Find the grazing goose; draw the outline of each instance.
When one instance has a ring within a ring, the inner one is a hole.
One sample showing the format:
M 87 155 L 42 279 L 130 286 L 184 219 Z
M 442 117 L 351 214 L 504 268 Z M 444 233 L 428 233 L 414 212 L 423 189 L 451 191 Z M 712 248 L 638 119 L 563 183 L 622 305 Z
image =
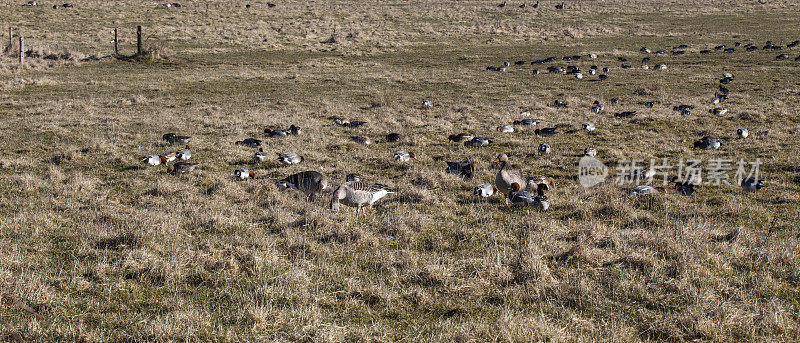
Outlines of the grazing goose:
M 161 159 L 162 159 L 163 163 L 171 162 L 175 160 L 176 158 L 176 153 L 174 152 L 170 152 L 172 153 L 167 153 L 160 155 Z
M 599 75 L 598 76 L 598 80 L 604 80 L 608 79 L 608 76 L 605 74 L 601 74 Z
M 584 156 L 587 156 L 594 157 L 597 155 L 597 151 L 595 148 L 591 147 L 588 147 L 584 149 Z
M 557 134 L 557 129 L 554 127 L 545 127 L 547 128 L 537 129 L 534 132 L 535 134 L 541 136 L 551 136 Z
M 467 133 L 458 133 L 460 134 L 456 134 L 450 135 L 448 137 L 448 141 L 451 142 L 461 143 L 464 142 L 474 139 L 474 135 Z
M 239 168 L 234 171 L 234 175 L 236 178 L 243 179 L 254 178 L 254 173 L 253 171 L 246 168 Z
M 432 101 L 428 100 L 423 100 L 422 102 L 422 106 L 428 108 L 434 107 Z M 507 61 L 506 63 L 508 63 Z
M 355 120 L 351 120 L 353 121 L 347 119 L 336 117 L 338 118 L 334 118 L 334 122 L 339 125 L 350 128 L 358 128 L 366 125 L 368 123 L 364 121 Z
M 254 155 L 254 160 L 258 161 L 259 162 L 263 162 L 267 160 L 268 158 L 268 156 L 263 152 L 263 148 L 259 148 L 259 152 L 258 150 Z
M 695 191 L 695 183 L 691 182 L 691 180 L 685 180 L 683 181 L 676 177 L 673 180 L 675 187 L 676 193 L 683 195 L 692 195 Z
M 652 69 L 657 70 L 666 70 L 667 68 L 668 67 L 664 64 L 659 64 L 657 65 Z
M 187 144 L 191 141 L 191 137 L 187 136 L 181 136 L 174 133 L 167 133 L 162 136 L 162 140 L 166 141 L 171 144 L 176 145 L 178 144 L 183 145 Z
M 297 164 L 303 161 L 304 161 L 304 157 L 299 155 L 299 154 L 291 152 L 287 153 L 278 153 L 277 156 L 278 156 L 276 160 L 281 163 L 286 165 L 290 165 Z
M 493 139 L 488 137 L 475 137 L 470 140 L 464 142 L 464 145 L 470 147 L 485 147 L 492 143 L 493 143 Z
M 537 120 L 533 119 L 525 118 L 527 119 L 518 120 L 514 121 L 515 126 L 516 125 L 529 126 L 534 126 L 538 125 L 539 122 Z
M 602 104 L 597 100 L 595 100 L 591 108 L 591 111 L 594 113 L 598 113 L 604 110 L 604 105 Z
M 542 175 L 535 175 L 527 178 L 525 191 L 535 192 L 538 190 L 539 186 L 543 184 L 547 186 L 547 190 L 553 189 L 555 185 L 555 182 L 553 178 Z
M 752 191 L 759 190 L 764 187 L 763 184 L 763 180 L 759 179 L 754 178 L 756 177 L 749 177 L 744 179 L 743 179 L 741 183 L 741 186 L 744 191 Z
M 615 114 L 615 117 L 620 118 L 628 118 L 633 117 L 636 113 L 636 111 L 624 111 Z
M 398 133 L 391 133 L 386 136 L 386 141 L 389 142 L 396 142 L 400 141 L 401 137 L 402 136 Z
M 709 113 L 716 115 L 722 115 L 726 114 L 728 110 L 723 108 L 718 107 L 709 110 Z
M 537 194 L 535 194 L 520 190 L 520 185 L 516 182 L 507 188 L 506 205 L 510 199 L 512 204 L 517 204 L 525 206 L 532 206 L 538 210 L 545 211 L 549 208 L 549 202 L 547 197 L 544 193 L 547 189 L 547 185 L 540 185 L 537 189 Z
M 594 131 L 596 127 L 595 128 L 595 124 L 590 122 L 587 122 L 582 124 L 582 128 L 587 131 Z
M 306 197 L 306 201 L 313 201 L 316 194 L 321 192 L 327 188 L 328 183 L 324 175 L 316 171 L 303 171 L 289 176 L 283 179 L 276 179 L 270 180 L 274 183 L 282 190 L 290 188 L 303 192 Z
M 660 187 L 654 187 L 656 188 L 646 185 L 642 185 L 631 188 L 628 190 L 631 195 L 650 195 L 659 193 L 663 193 L 665 192 L 664 188 Z
M 705 150 L 717 149 L 721 146 L 721 142 L 718 138 L 710 136 L 704 136 L 699 140 L 694 143 L 694 147 Z
M 275 129 L 273 130 L 265 129 L 265 134 L 266 134 L 270 137 L 285 137 L 289 135 L 291 131 L 284 129 Z
M 358 181 L 347 181 L 339 186 L 333 193 L 330 205 L 330 209 L 334 211 L 338 211 L 341 203 L 351 207 L 356 207 L 356 216 L 361 212 L 366 216 L 364 208 L 372 205 L 379 200 L 389 194 L 394 193 L 391 188 L 386 185 L 380 184 L 369 183 Z
M 198 165 L 185 162 L 178 162 L 168 167 L 167 172 L 167 173 L 175 175 L 178 174 L 185 174 L 194 171 L 198 166 Z
M 401 162 L 406 162 L 410 160 L 411 159 L 416 159 L 416 155 L 412 152 L 402 151 L 403 150 L 395 152 L 393 156 L 394 160 Z
M 526 184 L 526 180 L 520 172 L 512 170 L 506 168 L 508 164 L 509 160 L 507 155 L 501 152 L 493 162 L 500 164 L 500 169 L 496 176 L 495 181 L 495 185 L 500 189 L 506 190 L 514 183 L 522 184 Z
M 262 141 L 254 138 L 247 138 L 241 141 L 236 141 L 235 144 L 238 145 L 246 146 L 251 147 L 256 147 L 261 146 Z
M 526 117 L 531 115 L 531 114 L 530 110 L 522 110 L 520 113 L 521 116 L 525 116 Z
M 514 131 L 514 127 L 511 125 L 501 125 L 496 128 L 497 131 L 504 133 L 513 133 Z
M 357 143 L 360 144 L 364 145 L 368 145 L 372 144 L 372 140 L 368 137 L 364 136 L 352 136 L 351 139 L 352 140 Z
M 491 196 L 497 192 L 497 188 L 491 184 L 487 182 L 488 183 L 482 183 L 476 186 L 474 189 L 473 195 L 485 198 Z
M 289 130 L 290 134 L 295 135 L 300 135 L 302 131 L 301 127 L 291 124 Z
M 163 163 L 167 163 L 165 159 L 162 157 L 158 155 L 147 155 L 142 158 L 141 161 L 150 165 L 155 166 L 159 165 Z
M 568 103 L 565 101 L 559 100 L 555 100 L 553 104 L 554 104 L 554 107 L 559 108 L 566 108 L 568 107 Z
M 176 153 L 176 157 L 181 160 L 186 161 L 184 160 L 189 160 L 192 156 L 191 150 L 189 149 L 189 145 L 186 145 L 185 148 L 179 149 Z
M 737 135 L 741 138 L 747 138 L 749 135 L 749 133 L 747 129 L 745 128 L 739 128 L 737 131 Z
M 464 179 L 472 179 L 475 171 L 475 167 L 474 163 L 468 160 L 461 162 L 447 162 L 447 167 L 446 172 L 457 175 Z
M 538 147 L 538 153 L 541 155 L 545 154 L 549 154 L 551 151 L 551 147 L 549 144 L 545 143 L 541 143 Z

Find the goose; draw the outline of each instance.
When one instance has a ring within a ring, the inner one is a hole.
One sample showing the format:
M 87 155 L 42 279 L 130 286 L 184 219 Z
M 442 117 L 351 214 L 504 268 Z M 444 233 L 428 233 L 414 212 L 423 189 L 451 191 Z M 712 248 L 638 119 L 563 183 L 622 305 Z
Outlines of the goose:
M 685 195 L 692 195 L 695 191 L 695 184 L 689 181 L 690 180 L 683 181 L 679 180 L 676 176 L 673 180 L 675 187 L 675 189 L 678 194 Z
M 236 141 L 235 144 L 238 145 L 246 146 L 251 147 L 256 147 L 261 146 L 262 141 L 254 138 L 247 138 L 241 141 Z
M 359 175 L 354 173 L 351 173 L 346 175 L 345 180 L 346 182 L 355 181 L 360 181 L 360 177 Z
M 356 207 L 356 217 L 360 212 L 366 216 L 363 208 L 371 206 L 376 202 L 387 195 L 395 192 L 389 186 L 381 184 L 369 183 L 358 181 L 346 181 L 337 188 L 333 193 L 329 208 L 334 211 L 338 211 L 341 203 L 351 207 Z
M 549 144 L 545 143 L 541 143 L 538 147 L 538 153 L 541 155 L 545 154 L 549 154 L 551 151 L 551 147 Z
M 176 153 L 174 152 L 170 152 L 172 153 L 167 153 L 160 155 L 161 159 L 162 159 L 163 163 L 171 162 L 175 160 L 176 158 Z
M 645 47 L 643 47 L 640 49 L 640 53 L 641 52 L 649 54 L 651 53 L 651 50 Z
M 598 76 L 598 80 L 604 80 L 608 79 L 608 76 L 605 74 L 601 74 L 599 75 Z
M 629 189 L 628 192 L 632 195 L 651 195 L 659 193 L 664 193 L 664 188 L 660 187 L 653 187 L 646 185 L 641 185 Z
M 289 133 L 293 135 L 300 135 L 302 131 L 301 127 L 291 124 L 289 129 Z
M 723 108 L 718 107 L 709 110 L 709 113 L 716 115 L 722 115 L 726 114 L 728 110 Z
M 636 111 L 624 111 L 615 114 L 615 117 L 622 118 L 628 118 L 633 117 L 636 113 Z
M 276 129 L 272 130 L 267 129 L 266 128 L 264 133 L 268 135 L 270 137 L 277 137 L 277 138 L 281 137 L 285 137 L 289 135 L 291 131 L 284 129 Z
M 459 143 L 468 141 L 473 139 L 474 135 L 467 133 L 458 133 L 460 134 L 455 134 L 448 136 L 448 141 L 450 142 L 454 142 Z
M 494 161 L 495 163 L 499 163 L 500 169 L 497 174 L 495 180 L 495 184 L 497 188 L 505 190 L 509 188 L 513 183 L 526 184 L 526 180 L 520 172 L 514 170 L 510 170 L 506 168 L 509 161 L 508 156 L 504 153 L 500 153 Z
M 538 1 L 533 5 L 531 6 L 534 8 L 538 8 L 539 6 L 539 1 Z
M 391 133 L 386 136 L 386 141 L 389 142 L 396 142 L 400 141 L 401 137 L 402 136 L 398 133 Z
M 597 55 L 593 53 L 591 53 L 587 56 L 590 58 L 595 59 L 597 58 Z
M 564 8 L 564 4 L 563 2 L 559 4 L 557 4 L 556 3 L 555 8 L 559 10 L 565 9 Z
M 411 159 L 416 159 L 416 155 L 412 152 L 402 151 L 403 150 L 395 152 L 393 156 L 394 160 L 401 162 L 406 162 L 410 160 Z
M 559 108 L 566 108 L 568 107 L 568 103 L 565 101 L 559 100 L 555 100 L 553 104 L 554 104 L 554 107 Z
M 655 104 L 655 102 L 653 101 L 648 101 L 644 103 L 645 107 L 649 108 L 653 108 Z
M 584 156 L 594 157 L 597 155 L 597 151 L 595 148 L 591 147 L 588 147 L 584 149 Z
M 432 101 L 428 100 L 423 100 L 422 103 L 423 107 L 429 108 L 434 106 L 433 105 Z M 506 63 L 508 63 L 507 61 Z
M 694 143 L 694 147 L 705 150 L 717 149 L 721 146 L 721 142 L 718 138 L 710 136 L 704 136 L 699 140 Z
M 514 127 L 511 125 L 501 125 L 496 128 L 497 131 L 504 133 L 513 133 L 514 131 Z
M 186 145 L 184 149 L 179 149 L 176 153 L 176 157 L 181 160 L 186 161 L 184 160 L 189 160 L 192 156 L 191 149 L 190 151 L 189 145 Z
M 535 126 L 539 124 L 538 120 L 527 118 L 520 120 L 513 121 L 515 125 L 530 126 Z
M 554 127 L 545 127 L 547 128 L 537 129 L 534 132 L 535 134 L 541 136 L 551 136 L 557 134 L 557 129 Z
M 299 164 L 300 162 L 304 161 L 304 157 L 299 155 L 299 154 L 292 152 L 288 152 L 290 153 L 278 153 L 277 156 L 278 156 L 276 160 L 281 163 L 287 165 Z
M 254 155 L 254 160 L 259 162 L 263 162 L 267 160 L 268 158 L 268 156 L 263 152 L 263 148 L 259 148 L 259 152 L 258 150 Z
M 183 145 L 187 144 L 191 141 L 191 137 L 187 136 L 182 136 L 178 135 L 175 133 L 167 133 L 162 136 L 162 140 L 166 141 L 169 143 L 174 145 L 179 144 Z
M 540 185 L 546 185 L 548 190 L 553 189 L 555 185 L 555 182 L 553 178 L 542 175 L 535 175 L 526 179 L 526 186 L 525 190 L 527 191 L 536 192 Z
M 777 56 L 776 55 L 776 60 L 784 60 L 789 58 L 790 56 L 787 54 L 781 54 Z
M 447 164 L 446 172 L 457 175 L 464 179 L 472 179 L 474 175 L 475 167 L 474 163 L 468 160 L 461 162 L 446 162 Z
M 666 70 L 667 68 L 668 67 L 664 64 L 659 64 L 657 65 L 652 69 L 657 70 Z
M 763 180 L 755 178 L 756 177 L 748 177 L 744 179 L 743 179 L 741 183 L 741 186 L 744 191 L 752 191 L 759 190 L 764 187 L 763 182 Z
M 537 194 L 535 195 L 526 191 L 521 191 L 519 184 L 515 182 L 507 189 L 506 204 L 510 200 L 512 204 L 517 204 L 525 206 L 532 206 L 538 210 L 545 211 L 550 208 L 548 198 L 544 193 L 547 189 L 547 185 L 541 185 L 537 190 Z
M 486 198 L 491 196 L 497 192 L 497 188 L 491 184 L 487 182 L 488 183 L 482 183 L 478 185 L 474 188 L 473 195 L 481 197 Z
M 464 142 L 464 145 L 470 147 L 485 147 L 492 143 L 493 143 L 493 139 L 488 137 L 475 137 L 470 140 Z
M 602 104 L 597 100 L 595 100 L 591 108 L 591 111 L 594 113 L 598 113 L 604 110 L 605 108 L 603 104 Z
M 198 165 L 185 162 L 178 162 L 168 167 L 167 172 L 167 173 L 175 175 L 178 174 L 185 174 L 194 171 L 198 166 Z
M 522 110 L 520 113 L 521 116 L 525 116 L 526 117 L 531 115 L 531 114 L 530 110 Z
M 532 74 L 534 75 L 538 75 L 540 73 L 538 69 L 534 69 L 533 71 L 532 69 Z
M 747 138 L 749 135 L 748 129 L 744 128 L 739 128 L 737 131 L 737 135 L 741 138 Z
M 155 166 L 159 165 L 163 163 L 167 163 L 164 159 L 164 158 L 158 155 L 147 155 L 142 158 L 141 161 L 150 165 Z
M 234 175 L 236 178 L 243 179 L 254 178 L 254 173 L 253 171 L 246 168 L 239 168 L 234 171 Z
M 271 181 L 279 188 L 283 190 L 291 188 L 303 192 L 306 197 L 306 201 L 312 201 L 317 194 L 323 191 L 327 188 L 328 184 L 327 180 L 322 173 L 315 171 L 305 171 L 293 174 L 283 179 L 272 179 Z
M 372 144 L 372 140 L 368 137 L 364 136 L 352 136 L 351 139 L 352 140 L 357 143 L 360 144 L 364 145 L 368 145 Z
M 590 132 L 595 130 L 596 128 L 594 123 L 588 122 L 586 122 L 582 124 L 582 126 L 583 130 L 590 131 Z
M 575 78 L 578 79 L 583 79 L 583 74 L 579 72 L 576 72 L 574 75 Z
M 596 75 L 596 69 L 590 69 L 589 72 L 590 75 Z

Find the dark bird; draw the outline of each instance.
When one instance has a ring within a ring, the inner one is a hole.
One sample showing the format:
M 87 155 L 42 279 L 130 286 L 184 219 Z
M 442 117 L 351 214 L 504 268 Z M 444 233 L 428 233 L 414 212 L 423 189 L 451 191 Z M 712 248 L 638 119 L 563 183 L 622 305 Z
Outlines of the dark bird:
M 474 163 L 468 160 L 461 162 L 446 162 L 447 164 L 446 172 L 457 175 L 464 179 L 472 179 L 474 175 L 475 171 L 475 167 Z

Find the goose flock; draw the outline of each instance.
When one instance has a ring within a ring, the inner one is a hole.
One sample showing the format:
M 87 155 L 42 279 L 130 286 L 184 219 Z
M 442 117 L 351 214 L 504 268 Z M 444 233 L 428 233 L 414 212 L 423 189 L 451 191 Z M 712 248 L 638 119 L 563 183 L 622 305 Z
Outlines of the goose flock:
M 506 205 L 528 206 L 541 211 L 549 210 L 551 200 L 547 193 L 555 188 L 555 179 L 545 175 L 535 175 L 527 177 L 520 171 L 511 169 L 509 155 L 501 153 L 491 162 L 499 167 L 494 183 L 483 182 L 474 187 L 473 196 L 480 198 L 502 196 Z M 333 190 L 329 206 L 331 210 L 338 211 L 341 204 L 355 208 L 356 215 L 366 215 L 367 210 L 384 197 L 397 192 L 386 184 L 362 181 L 358 174 L 349 174 L 341 184 Z M 176 151 L 163 154 L 152 154 L 144 156 L 141 161 L 152 166 L 165 165 L 169 174 L 189 174 L 200 167 L 188 161 L 193 157 L 189 146 L 193 138 L 175 133 L 165 133 L 161 139 L 168 144 L 183 146 Z M 307 201 L 311 202 L 321 193 L 328 189 L 328 182 L 325 176 L 317 171 L 304 171 L 270 181 L 280 189 L 294 189 L 304 194 Z M 537 136 L 548 137 L 560 134 L 558 127 L 538 127 L 541 121 L 531 118 L 523 118 L 496 126 L 496 132 L 503 134 L 514 134 L 520 131 L 518 127 L 537 127 L 532 131 Z M 728 100 L 731 92 L 726 86 L 736 81 L 732 73 L 723 73 L 709 102 L 712 107 L 708 109 L 708 113 L 715 116 L 725 115 L 729 110 L 719 106 Z M 486 147 L 495 143 L 495 138 L 476 135 L 468 131 L 447 135 L 447 142 L 477 148 Z M 446 172 L 468 181 L 476 177 L 476 163 L 468 158 L 462 161 L 446 162 Z M 691 195 L 703 181 L 697 176 L 688 176 L 683 178 L 672 178 L 676 194 Z M 253 156 L 253 163 L 264 163 L 271 160 L 262 148 L 262 140 L 251 137 L 233 143 L 239 146 L 258 149 Z M 303 135 L 300 126 L 292 125 L 287 128 L 270 128 L 263 130 L 266 137 L 275 139 Z M 715 136 L 707 135 L 695 141 L 692 148 L 703 150 L 716 150 L 722 146 L 723 140 Z M 278 164 L 293 165 L 304 163 L 305 157 L 295 152 L 276 152 Z M 337 117 L 331 117 L 334 124 L 349 129 L 357 129 L 369 125 L 366 121 Z M 649 195 L 667 192 L 665 188 L 641 185 L 628 189 L 630 195 Z M 578 80 L 584 78 L 579 67 L 572 65 L 566 67 L 556 66 L 547 67 L 549 72 L 575 75 Z M 400 163 L 408 163 L 417 159 L 416 152 L 398 150 L 391 155 L 393 160 Z M 741 180 L 740 186 L 746 191 L 755 191 L 764 187 L 763 180 L 750 177 Z M 678 104 L 671 109 L 683 116 L 691 116 L 695 108 L 694 104 Z M 247 168 L 234 169 L 234 178 L 243 180 L 255 178 L 255 172 Z M 592 65 L 589 69 L 588 75 L 595 75 L 601 71 L 597 80 L 606 79 L 611 68 Z M 353 142 L 364 145 L 373 144 L 373 139 L 362 134 L 349 137 Z M 588 110 L 596 114 L 605 113 L 606 105 L 595 99 Z M 614 113 L 615 118 L 630 118 L 637 116 L 637 110 L 627 110 Z M 648 56 L 642 59 L 642 69 L 665 70 L 666 64 L 658 64 L 651 68 L 646 64 L 652 58 Z M 553 147 L 548 143 L 540 143 L 536 151 L 541 155 L 551 154 Z M 388 133 L 385 137 L 385 142 L 399 142 L 403 137 L 398 133 Z M 596 157 L 599 151 L 591 146 L 585 148 L 580 156 Z M 550 105 L 557 109 L 570 107 L 566 100 L 555 99 Z M 665 50 L 651 51 L 648 47 L 641 47 L 640 52 L 649 55 L 665 55 Z M 687 45 L 683 44 L 673 47 L 673 55 L 686 54 Z M 748 128 L 738 128 L 735 136 L 743 140 L 749 136 Z M 588 132 L 596 131 L 597 125 L 591 122 L 583 122 L 581 128 Z M 530 64 L 543 64 L 557 61 L 555 56 L 536 60 Z M 489 66 L 487 70 L 504 71 L 513 64 L 505 61 L 502 67 Z M 580 55 L 562 56 L 563 61 L 575 61 L 585 57 Z M 654 174 L 652 170 L 642 170 L 636 175 L 647 178 Z M 779 50 L 784 48 L 768 42 L 762 49 Z M 421 102 L 423 109 L 434 107 L 433 101 L 426 99 Z M 713 49 L 730 53 L 736 49 L 720 45 Z M 622 69 L 628 69 L 627 58 L 617 57 Z M 656 101 L 646 101 L 639 104 L 647 108 L 655 108 Z M 755 45 L 748 43 L 743 46 L 745 51 L 754 51 Z M 531 110 L 523 110 L 519 116 L 531 117 Z M 526 61 L 516 61 L 513 66 L 524 66 Z M 786 48 L 794 47 L 800 43 L 796 41 L 788 44 Z M 587 54 L 588 59 L 597 59 L 597 54 Z M 609 102 L 615 106 L 619 100 L 613 97 Z M 712 50 L 700 50 L 704 55 Z M 742 43 L 735 43 L 733 47 L 740 47 Z

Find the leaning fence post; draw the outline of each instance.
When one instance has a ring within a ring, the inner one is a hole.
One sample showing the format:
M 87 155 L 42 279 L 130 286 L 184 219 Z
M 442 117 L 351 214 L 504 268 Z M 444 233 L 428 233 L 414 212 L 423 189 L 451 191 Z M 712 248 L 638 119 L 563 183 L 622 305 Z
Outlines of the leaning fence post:
M 140 24 L 138 27 L 137 25 L 137 55 L 142 55 L 142 28 Z
M 114 37 L 114 55 L 117 56 L 119 55 L 118 48 L 118 29 L 116 28 L 115 27 L 113 31 Z
M 13 28 L 10 26 L 9 25 L 8 31 L 9 35 L 8 39 L 9 43 L 8 44 L 10 49 L 13 45 Z
M 24 50 L 24 39 L 21 35 L 19 38 L 19 63 L 21 66 L 24 62 L 25 51 Z

